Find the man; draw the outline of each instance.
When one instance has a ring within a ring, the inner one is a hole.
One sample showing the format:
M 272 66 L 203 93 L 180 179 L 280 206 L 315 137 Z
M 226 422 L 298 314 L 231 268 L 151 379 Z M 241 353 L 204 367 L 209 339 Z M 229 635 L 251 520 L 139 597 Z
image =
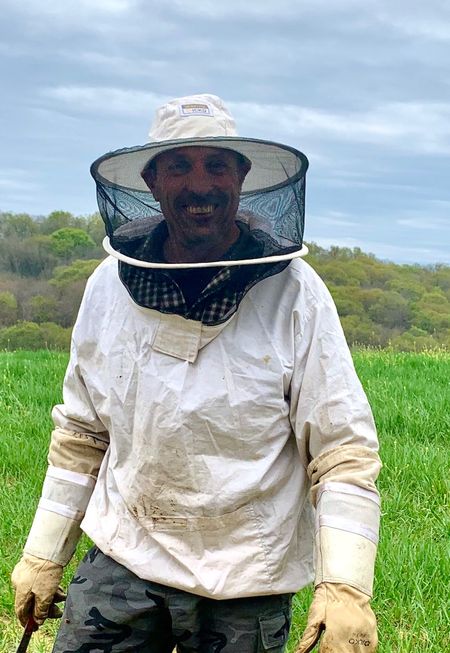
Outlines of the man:
M 81 564 L 70 587 L 54 653 L 96 651 L 188 652 L 284 651 L 289 630 L 291 595 L 312 580 L 312 544 L 315 539 L 315 594 L 298 653 L 310 652 L 320 638 L 320 651 L 337 653 L 374 652 L 377 645 L 376 622 L 370 606 L 379 517 L 379 498 L 374 485 L 380 467 L 375 430 L 369 406 L 355 372 L 331 297 L 316 274 L 301 260 L 306 157 L 295 149 L 266 141 L 238 138 L 229 112 L 217 96 L 199 95 L 173 100 L 158 110 L 149 145 L 109 153 L 92 164 L 99 202 L 108 235 L 105 246 L 110 255 L 89 280 L 73 335 L 71 357 L 64 384 L 64 405 L 54 407 L 48 471 L 36 516 L 22 558 L 13 572 L 18 617 L 24 624 L 31 615 L 39 624 L 54 613 L 62 570 L 73 554 L 82 527 L 96 544 Z

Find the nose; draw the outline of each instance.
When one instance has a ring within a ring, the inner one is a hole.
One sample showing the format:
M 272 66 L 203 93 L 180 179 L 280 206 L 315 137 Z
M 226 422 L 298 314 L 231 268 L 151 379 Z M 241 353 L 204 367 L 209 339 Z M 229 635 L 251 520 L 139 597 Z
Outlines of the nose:
M 193 166 L 189 173 L 185 178 L 186 188 L 193 193 L 204 194 L 211 190 L 214 185 L 212 177 L 208 172 L 203 165 L 200 164 Z

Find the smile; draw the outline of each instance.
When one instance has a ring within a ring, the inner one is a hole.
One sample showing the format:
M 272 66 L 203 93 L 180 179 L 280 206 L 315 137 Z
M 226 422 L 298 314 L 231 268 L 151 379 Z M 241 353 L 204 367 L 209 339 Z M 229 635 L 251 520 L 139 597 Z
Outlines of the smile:
M 216 205 L 210 204 L 209 205 L 201 206 L 194 206 L 190 205 L 186 206 L 186 210 L 189 214 L 194 215 L 202 215 L 209 214 L 213 213 L 216 207 Z

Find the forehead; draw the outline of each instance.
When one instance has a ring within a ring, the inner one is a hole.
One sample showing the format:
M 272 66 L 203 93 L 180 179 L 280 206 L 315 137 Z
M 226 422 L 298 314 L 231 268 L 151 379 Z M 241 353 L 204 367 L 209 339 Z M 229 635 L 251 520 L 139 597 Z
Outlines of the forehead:
M 162 153 L 156 157 L 155 162 L 158 165 L 167 163 L 174 160 L 184 159 L 193 162 L 201 162 L 219 158 L 228 162 L 232 161 L 237 163 L 238 159 L 237 153 L 233 151 L 221 148 L 198 146 L 187 146 L 172 149 Z

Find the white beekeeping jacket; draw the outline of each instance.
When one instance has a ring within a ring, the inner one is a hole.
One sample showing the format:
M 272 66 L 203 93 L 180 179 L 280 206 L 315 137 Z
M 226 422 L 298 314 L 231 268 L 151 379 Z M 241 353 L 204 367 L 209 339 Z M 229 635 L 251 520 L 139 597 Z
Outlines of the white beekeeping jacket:
M 64 405 L 54 408 L 55 425 L 79 431 L 109 431 L 110 444 L 81 527 L 101 550 L 142 578 L 217 599 L 297 591 L 312 580 L 313 512 L 309 497 L 310 483 L 305 469 L 313 458 L 342 445 L 357 445 L 377 450 L 376 432 L 368 402 L 357 377 L 331 297 L 321 280 L 303 260 L 293 260 L 284 271 L 258 283 L 245 295 L 232 319 L 216 327 L 204 327 L 201 323 L 139 307 L 131 299 L 118 278 L 116 259 L 109 258 L 101 264 L 89 281 L 74 331 L 71 358 L 64 385 Z

